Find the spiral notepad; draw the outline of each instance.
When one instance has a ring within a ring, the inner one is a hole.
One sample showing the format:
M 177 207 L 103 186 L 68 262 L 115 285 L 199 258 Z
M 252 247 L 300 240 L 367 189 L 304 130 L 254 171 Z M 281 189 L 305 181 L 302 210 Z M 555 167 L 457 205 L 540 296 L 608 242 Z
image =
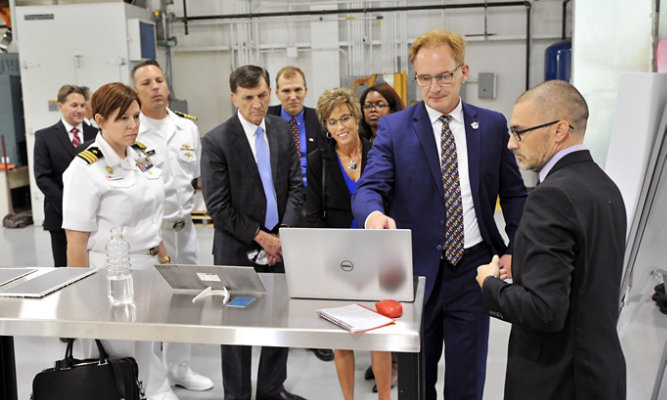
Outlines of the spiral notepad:
M 317 310 L 317 314 L 321 317 L 345 329 L 351 333 L 360 333 L 396 323 L 393 320 L 359 304 L 351 304 L 346 306 L 321 309 Z

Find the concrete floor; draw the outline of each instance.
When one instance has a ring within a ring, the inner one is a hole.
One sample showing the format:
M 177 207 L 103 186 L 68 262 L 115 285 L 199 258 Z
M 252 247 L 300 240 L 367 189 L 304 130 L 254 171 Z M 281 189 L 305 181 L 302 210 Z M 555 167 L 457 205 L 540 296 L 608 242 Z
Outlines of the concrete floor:
M 662 314 L 652 305 L 648 296 L 637 310 L 625 318 L 621 335 L 628 367 L 628 400 L 645 400 L 651 397 L 661 355 L 667 339 L 667 316 Z M 288 378 L 285 385 L 288 390 L 310 399 L 341 399 L 341 395 L 333 362 L 323 362 L 315 358 L 312 353 L 301 349 L 291 349 L 288 363 Z M 12 229 L 0 228 L 0 266 L 52 266 L 49 235 L 39 227 L 31 226 L 23 229 Z M 29 399 L 33 376 L 41 370 L 52 366 L 54 361 L 63 357 L 65 345 L 55 338 L 17 337 L 15 341 L 18 381 L 19 399 Z M 492 318 L 484 400 L 502 400 L 508 337 L 510 325 Z M 180 399 L 222 399 L 219 347 L 210 345 L 194 345 L 191 364 L 198 371 L 212 378 L 215 384 L 214 390 L 199 393 L 176 389 L 176 393 Z M 363 374 L 370 362 L 370 353 L 357 351 L 355 399 L 375 399 L 376 395 L 371 393 L 372 381 L 363 381 Z M 203 264 L 212 264 L 211 248 L 213 229 L 199 227 L 197 231 Z M 667 400 L 667 387 L 663 387 L 657 398 Z M 254 351 L 253 365 L 255 370 L 258 352 Z M 439 366 L 440 377 L 445 372 L 442 361 Z

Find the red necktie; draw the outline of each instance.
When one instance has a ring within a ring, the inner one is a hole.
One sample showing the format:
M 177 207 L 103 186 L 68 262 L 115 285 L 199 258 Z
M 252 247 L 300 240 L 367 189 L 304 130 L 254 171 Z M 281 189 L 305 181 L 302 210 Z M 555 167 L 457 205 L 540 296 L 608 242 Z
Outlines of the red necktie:
M 71 131 L 73 135 L 72 143 L 74 147 L 76 147 L 81 144 L 81 141 L 79 135 L 78 136 L 79 130 L 75 127 L 71 129 Z
M 299 132 L 294 117 L 292 117 L 289 122 L 292 132 L 296 146 L 298 153 L 299 151 L 299 155 L 301 158 L 300 137 Z

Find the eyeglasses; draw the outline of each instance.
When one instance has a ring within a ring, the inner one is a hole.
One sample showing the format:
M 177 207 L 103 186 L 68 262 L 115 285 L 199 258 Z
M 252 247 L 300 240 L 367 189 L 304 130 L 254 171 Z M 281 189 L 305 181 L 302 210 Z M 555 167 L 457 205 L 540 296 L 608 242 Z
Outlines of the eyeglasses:
M 521 140 L 521 135 L 530 131 L 550 126 L 555 124 L 561 121 L 562 120 L 555 120 L 550 122 L 535 126 L 523 129 L 518 130 L 511 128 L 509 129 L 511 133 L 518 142 L 522 141 Z M 571 125 L 568 125 L 570 130 L 572 130 L 575 128 Z
M 434 79 L 438 85 L 443 86 L 451 84 L 453 80 L 453 76 L 459 68 L 461 68 L 462 64 L 459 64 L 453 71 L 434 76 L 428 75 L 415 75 L 415 79 L 418 86 L 423 87 L 429 87 Z
M 336 120 L 337 119 L 331 119 L 327 121 L 327 124 L 329 128 L 333 128 L 337 126 L 340 121 L 343 125 L 344 125 L 348 123 L 353 117 L 353 115 L 351 114 L 345 114 L 347 115 L 343 115 L 340 119 Z
M 381 102 L 379 102 L 374 104 L 372 103 L 366 103 L 363 105 L 363 109 L 368 111 L 374 108 L 378 110 L 378 111 L 384 109 L 385 107 L 389 107 L 389 105 L 385 103 Z

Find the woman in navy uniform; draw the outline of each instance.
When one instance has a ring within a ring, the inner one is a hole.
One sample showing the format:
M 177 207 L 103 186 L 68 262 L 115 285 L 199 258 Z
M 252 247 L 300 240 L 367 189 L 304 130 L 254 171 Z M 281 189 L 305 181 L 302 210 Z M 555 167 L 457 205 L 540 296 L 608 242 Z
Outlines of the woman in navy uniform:
M 94 142 L 74 159 L 63 175 L 64 188 L 63 199 L 63 224 L 68 240 L 67 258 L 69 267 L 105 267 L 105 247 L 110 238 L 110 230 L 115 227 L 122 227 L 123 237 L 130 245 L 130 260 L 132 269 L 148 269 L 158 262 L 167 264 L 170 260 L 160 237 L 160 228 L 163 214 L 164 186 L 160 170 L 153 165 L 143 145 L 136 141 L 139 125 L 140 102 L 135 90 L 121 83 L 110 83 L 102 86 L 94 94 L 91 101 L 94 117 L 101 130 Z M 145 384 L 148 399 L 177 399 L 168 385 L 166 371 L 153 350 L 154 342 L 110 341 L 107 346 L 110 354 L 133 355 L 139 366 L 139 377 Z M 91 353 L 90 344 L 84 344 L 84 349 Z
M 96 121 L 101 129 L 92 145 L 73 160 L 63 177 L 64 184 L 63 205 L 63 226 L 68 236 L 68 265 L 75 267 L 103 267 L 105 262 L 105 246 L 109 241 L 111 227 L 123 227 L 123 235 L 130 245 L 130 255 L 133 268 L 148 268 L 159 259 L 164 259 L 167 255 L 160 238 L 160 227 L 163 211 L 164 190 L 160 170 L 153 165 L 142 144 L 135 142 L 139 125 L 139 100 L 134 90 L 120 83 L 111 83 L 103 86 L 95 92 L 91 101 Z

